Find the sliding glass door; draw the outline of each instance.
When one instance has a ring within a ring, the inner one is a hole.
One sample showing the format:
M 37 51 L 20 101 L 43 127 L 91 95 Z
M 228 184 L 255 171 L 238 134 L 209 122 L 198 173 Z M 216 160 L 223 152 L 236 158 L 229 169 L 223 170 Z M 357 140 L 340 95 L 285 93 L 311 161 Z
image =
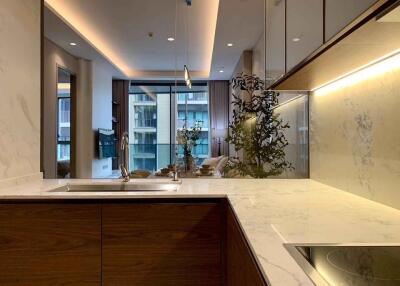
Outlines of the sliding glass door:
M 184 127 L 192 128 L 197 121 L 202 126 L 201 137 L 193 151 L 193 156 L 199 165 L 209 155 L 209 123 L 208 100 L 208 88 L 206 83 L 195 83 L 190 90 L 184 85 L 180 84 L 176 86 L 172 83 L 138 83 L 132 82 L 130 87 L 129 104 L 130 169 L 133 170 L 143 169 L 153 171 L 166 167 L 170 164 L 174 164 L 183 154 L 181 148 L 176 143 L 177 130 Z

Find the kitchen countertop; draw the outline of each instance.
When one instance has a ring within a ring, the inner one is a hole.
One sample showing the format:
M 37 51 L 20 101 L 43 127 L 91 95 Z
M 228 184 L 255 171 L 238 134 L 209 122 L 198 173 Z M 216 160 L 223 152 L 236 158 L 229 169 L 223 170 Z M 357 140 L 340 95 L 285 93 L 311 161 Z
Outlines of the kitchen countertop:
M 88 199 L 162 197 L 218 197 L 227 196 L 231 203 L 256 257 L 265 275 L 272 286 L 313 285 L 311 281 L 285 249 L 283 243 L 307 244 L 311 243 L 388 244 L 400 244 L 400 211 L 342 191 L 309 179 L 267 179 L 263 180 L 247 179 L 183 179 L 180 189 L 176 192 L 92 192 L 88 193 L 66 192 L 54 192 L 54 189 L 65 185 L 69 182 L 78 183 L 87 183 L 103 181 L 108 182 L 117 182 L 110 180 L 80 180 L 35 180 L 31 182 L 0 189 L 0 200 L 11 199 Z

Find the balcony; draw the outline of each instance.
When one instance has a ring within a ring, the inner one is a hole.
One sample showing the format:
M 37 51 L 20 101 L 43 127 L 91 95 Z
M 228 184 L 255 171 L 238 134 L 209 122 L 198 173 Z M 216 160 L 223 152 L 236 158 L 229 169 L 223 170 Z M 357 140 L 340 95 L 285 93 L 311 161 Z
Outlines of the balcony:
M 174 144 L 130 144 L 129 154 L 130 170 L 145 169 L 151 171 L 155 171 L 162 168 L 166 167 L 170 164 L 172 164 L 179 160 L 183 158 L 183 149 L 182 145 Z M 209 157 L 209 144 L 199 144 L 192 149 L 192 155 L 195 160 L 197 165 L 200 165 L 204 159 Z

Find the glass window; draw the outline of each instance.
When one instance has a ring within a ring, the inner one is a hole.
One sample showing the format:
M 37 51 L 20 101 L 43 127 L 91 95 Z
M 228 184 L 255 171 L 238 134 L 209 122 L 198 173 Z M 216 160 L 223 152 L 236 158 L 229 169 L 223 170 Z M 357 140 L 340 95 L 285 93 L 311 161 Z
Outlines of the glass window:
M 175 87 L 173 83 L 161 84 L 136 84 L 132 82 L 130 87 L 129 106 L 129 135 L 131 144 L 130 149 L 130 170 L 143 169 L 153 171 L 157 170 L 175 162 L 175 158 L 176 130 L 184 126 L 193 127 L 197 121 L 202 125 L 202 131 L 198 144 L 193 151 L 193 155 L 199 164 L 208 156 L 209 152 L 208 139 L 209 141 L 208 88 L 206 83 L 196 83 L 190 91 L 185 85 L 177 85 L 175 98 Z
M 177 92 L 177 102 L 178 118 L 176 123 L 178 128 L 183 128 L 185 125 L 188 129 L 194 127 L 197 122 L 202 128 L 198 145 L 192 150 L 192 154 L 196 161 L 198 165 L 202 163 L 204 159 L 209 156 L 209 125 L 208 100 L 208 94 L 207 89 L 202 89 L 204 90 L 199 90 L 187 92 Z M 178 148 L 178 156 L 183 157 L 183 152 L 182 148 Z

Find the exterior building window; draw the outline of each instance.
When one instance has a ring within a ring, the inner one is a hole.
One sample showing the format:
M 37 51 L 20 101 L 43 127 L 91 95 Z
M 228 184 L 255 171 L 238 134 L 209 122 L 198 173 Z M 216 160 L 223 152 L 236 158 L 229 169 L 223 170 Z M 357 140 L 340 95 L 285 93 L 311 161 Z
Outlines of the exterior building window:
M 58 98 L 58 113 L 57 148 L 57 161 L 70 161 L 70 110 L 71 112 L 70 105 L 70 97 L 63 94 L 63 96 Z
M 195 147 L 192 153 L 198 164 L 208 157 L 209 151 L 209 124 L 208 101 L 208 88 L 206 83 L 199 83 L 190 90 L 184 85 L 178 85 L 175 94 L 175 87 L 173 83 L 163 84 L 151 84 L 147 85 L 131 83 L 129 99 L 129 122 L 130 150 L 130 170 L 145 169 L 151 171 L 155 171 L 177 161 L 176 154 L 178 150 L 178 157 L 182 156 L 179 146 L 176 146 L 176 138 L 177 130 L 185 125 L 190 128 L 197 122 L 201 122 L 202 128 L 201 137 L 199 141 L 199 145 Z
M 205 158 L 209 157 L 209 147 L 208 143 L 209 139 L 209 123 L 208 100 L 208 95 L 207 91 L 189 92 L 182 93 L 177 93 L 177 108 L 178 112 L 177 127 L 182 128 L 186 125 L 187 128 L 191 128 L 195 126 L 196 123 L 200 123 L 202 128 L 199 141 L 197 146 L 192 151 L 192 155 L 197 160 L 197 164 L 201 164 Z M 183 156 L 183 152 L 182 148 L 178 148 L 178 155 L 182 157 Z

